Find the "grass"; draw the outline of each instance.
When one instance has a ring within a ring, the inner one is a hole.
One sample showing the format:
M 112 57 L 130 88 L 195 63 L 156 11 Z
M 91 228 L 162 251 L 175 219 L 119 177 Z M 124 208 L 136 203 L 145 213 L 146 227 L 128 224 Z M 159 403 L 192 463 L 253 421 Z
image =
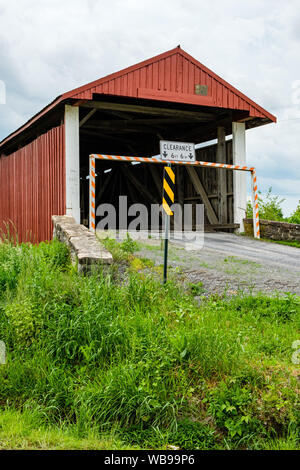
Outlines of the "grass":
M 7 346 L 7 363 L 0 366 L 0 448 L 141 448 L 164 449 L 171 445 L 186 449 L 231 449 L 299 448 L 299 433 L 300 415 L 298 386 L 299 366 L 292 363 L 293 342 L 299 339 L 300 302 L 297 296 L 276 297 L 239 295 L 230 299 L 214 296 L 202 299 L 200 307 L 194 296 L 201 296 L 202 284 L 192 285 L 188 293 L 172 281 L 163 287 L 152 272 L 152 263 L 145 258 L 136 262 L 132 252 L 136 249 L 131 239 L 119 244 L 107 239 L 106 244 L 128 268 L 126 278 L 121 282 L 114 267 L 104 277 L 101 270 L 86 277 L 79 275 L 71 265 L 67 248 L 58 242 L 13 246 L 8 243 L 0 244 L 0 338 Z
M 257 270 L 257 269 L 262 267 L 262 265 L 256 262 L 250 260 L 244 259 L 234 256 L 230 256 L 226 258 L 224 258 L 224 262 L 226 267 L 224 270 L 227 274 L 230 274 L 237 275 L 241 273 L 243 268 L 247 270 L 252 272 Z
M 140 246 L 138 242 L 134 241 L 130 238 L 129 234 L 127 232 L 127 237 L 122 241 L 117 241 L 113 238 L 107 237 L 101 240 L 107 250 L 111 252 L 115 261 L 119 263 L 122 263 L 134 260 L 133 252 L 139 250 Z
M 261 264 L 254 262 L 250 260 L 239 258 L 235 256 L 230 256 L 226 258 L 224 258 L 224 262 L 227 263 L 235 263 L 250 266 L 257 267 L 261 267 Z
M 255 240 L 266 242 L 274 243 L 293 247 L 300 248 L 300 242 L 296 241 L 278 240 L 274 240 L 269 238 L 265 238 L 261 237 L 261 238 Z M 246 236 L 246 237 L 254 239 L 254 237 L 244 233 L 241 233 L 238 235 L 242 236 Z
M 28 410 L 20 411 L 13 409 L 4 409 L 0 414 L 0 447 L 3 451 L 4 449 L 33 450 L 66 450 L 70 449 L 77 450 L 105 450 L 116 449 L 120 450 L 127 449 L 135 449 L 139 447 L 127 446 L 113 434 L 106 436 L 101 435 L 97 429 L 92 427 L 86 434 L 84 438 L 79 437 L 76 426 L 68 425 L 46 425 L 44 416 L 36 411 L 32 412 Z
M 300 242 L 294 241 L 275 240 L 274 240 L 263 238 L 261 240 L 275 243 L 283 245 L 291 246 L 293 247 L 300 248 Z

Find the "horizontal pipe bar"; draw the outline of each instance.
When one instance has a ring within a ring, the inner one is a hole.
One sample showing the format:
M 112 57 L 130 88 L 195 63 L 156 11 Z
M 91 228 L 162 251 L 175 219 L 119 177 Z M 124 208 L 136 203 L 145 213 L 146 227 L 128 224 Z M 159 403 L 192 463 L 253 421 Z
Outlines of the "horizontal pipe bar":
M 198 161 L 194 162 L 189 162 L 173 161 L 163 160 L 156 157 L 137 157 L 123 156 L 107 155 L 97 154 L 93 154 L 89 156 L 91 157 L 103 160 L 109 160 L 127 162 L 155 163 L 160 164 L 165 164 L 163 165 L 170 164 L 186 165 L 195 166 L 203 166 L 213 168 L 222 168 L 228 170 L 248 171 L 252 172 L 255 171 L 255 167 L 249 167 L 237 165 L 232 165 L 219 163 Z
M 90 182 L 93 177 L 91 166 L 91 163 L 94 163 L 95 159 L 109 160 L 127 162 L 155 163 L 162 164 L 174 164 L 196 166 L 200 166 L 214 168 L 222 168 L 227 170 L 250 171 L 252 179 L 252 189 L 254 197 L 253 204 L 253 218 L 254 234 L 255 238 L 260 238 L 260 227 L 258 207 L 257 184 L 255 169 L 254 167 L 249 167 L 237 165 L 221 164 L 223 163 L 205 162 L 200 161 L 192 162 L 166 161 L 156 157 L 141 157 L 119 156 L 110 155 L 94 154 L 90 154 Z M 90 217 L 91 219 L 92 202 L 92 198 L 90 198 Z

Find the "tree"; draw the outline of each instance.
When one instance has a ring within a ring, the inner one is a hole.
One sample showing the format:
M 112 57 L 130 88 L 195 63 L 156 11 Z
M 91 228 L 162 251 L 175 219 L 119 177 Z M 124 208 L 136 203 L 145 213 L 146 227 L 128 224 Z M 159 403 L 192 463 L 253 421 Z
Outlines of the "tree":
M 260 219 L 275 221 L 284 221 L 283 212 L 281 206 L 285 199 L 280 199 L 280 197 L 272 194 L 272 187 L 270 187 L 265 197 L 261 197 L 261 192 L 259 191 L 258 203 L 259 207 L 259 215 Z M 253 211 L 251 202 L 247 202 L 247 217 L 252 218 L 253 216 Z M 299 209 L 299 218 L 300 216 L 300 207 Z

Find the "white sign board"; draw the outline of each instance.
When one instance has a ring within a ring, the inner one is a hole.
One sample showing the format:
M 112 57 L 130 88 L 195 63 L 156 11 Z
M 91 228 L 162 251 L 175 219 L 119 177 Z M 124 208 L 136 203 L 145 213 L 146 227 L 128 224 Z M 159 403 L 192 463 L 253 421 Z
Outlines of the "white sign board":
M 195 145 L 192 143 L 180 142 L 164 141 L 160 141 L 160 153 L 162 160 L 174 161 L 191 162 L 196 162 Z

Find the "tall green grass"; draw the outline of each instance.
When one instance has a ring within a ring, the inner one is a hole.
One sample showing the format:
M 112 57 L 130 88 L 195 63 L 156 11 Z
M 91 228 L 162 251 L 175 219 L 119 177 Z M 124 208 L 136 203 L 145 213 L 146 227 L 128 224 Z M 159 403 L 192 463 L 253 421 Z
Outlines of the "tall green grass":
M 290 295 L 284 297 L 248 296 L 225 300 L 217 297 L 202 301 L 200 308 L 191 294 L 173 283 L 163 286 L 149 275 L 144 277 L 130 271 L 123 282 L 116 278 L 115 269 L 103 276 L 101 269 L 87 277 L 80 276 L 71 265 L 67 248 L 56 241 L 38 246 L 0 244 L 0 339 L 7 344 L 7 364 L 0 367 L 0 406 L 40 414 L 49 426 L 70 425 L 79 438 L 86 439 L 91 428 L 107 434 L 112 428 L 127 445 L 159 448 L 171 444 L 184 448 L 262 448 L 275 442 L 298 442 L 299 404 L 297 391 L 296 366 L 291 363 L 293 341 L 299 338 L 300 305 L 297 297 Z

